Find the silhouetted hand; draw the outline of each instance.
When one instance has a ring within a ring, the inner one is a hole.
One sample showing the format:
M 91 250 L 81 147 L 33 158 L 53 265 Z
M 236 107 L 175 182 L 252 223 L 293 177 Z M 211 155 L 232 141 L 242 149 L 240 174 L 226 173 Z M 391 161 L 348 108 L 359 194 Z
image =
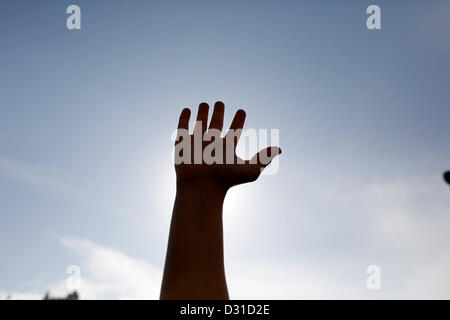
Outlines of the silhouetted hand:
M 183 154 L 186 150 L 180 151 L 176 149 L 175 157 L 177 178 L 177 182 L 183 182 L 196 180 L 214 184 L 219 184 L 226 188 L 236 185 L 256 180 L 262 171 L 282 150 L 278 147 L 270 147 L 263 150 L 258 153 L 250 160 L 244 160 L 239 158 L 236 154 L 236 147 L 240 137 L 244 124 L 246 116 L 245 111 L 241 109 L 237 111 L 229 129 L 224 138 L 220 136 L 223 128 L 224 112 L 224 104 L 216 101 L 209 128 L 207 128 L 209 105 L 203 102 L 199 106 L 193 134 L 189 135 L 189 129 L 190 109 L 186 108 L 181 112 L 178 125 L 178 144 L 185 139 L 190 139 L 186 145 L 190 146 L 190 156 L 186 157 L 187 163 L 181 163 Z M 211 157 L 205 156 L 205 150 L 213 141 L 217 147 Z M 199 139 L 193 138 L 197 134 Z M 200 139 L 200 137 L 207 137 L 207 139 Z
M 232 186 L 256 180 L 262 171 L 281 151 L 278 147 L 266 148 L 255 155 L 252 159 L 245 161 L 236 156 L 236 147 L 246 116 L 244 110 L 238 110 L 225 137 L 221 137 L 224 115 L 224 104 L 218 101 L 214 107 L 211 122 L 207 129 L 209 106 L 205 103 L 200 103 L 193 135 L 189 134 L 190 109 L 184 109 L 179 117 L 177 140 L 175 147 L 175 167 L 177 175 L 177 192 L 172 217 L 160 298 L 165 299 L 229 299 L 225 276 L 223 256 L 223 238 L 222 207 L 228 189 Z

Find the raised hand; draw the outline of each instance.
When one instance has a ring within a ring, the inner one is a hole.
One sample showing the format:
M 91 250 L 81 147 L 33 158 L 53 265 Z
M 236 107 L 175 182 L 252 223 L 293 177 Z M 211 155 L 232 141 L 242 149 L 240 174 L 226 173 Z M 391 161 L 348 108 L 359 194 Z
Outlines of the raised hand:
M 229 299 L 225 276 L 223 256 L 223 238 L 222 207 L 228 189 L 235 185 L 256 180 L 262 171 L 281 151 L 278 147 L 266 148 L 255 155 L 252 159 L 244 161 L 236 156 L 236 146 L 243 128 L 246 115 L 243 110 L 238 110 L 226 135 L 222 137 L 224 106 L 223 102 L 217 102 L 214 107 L 211 122 L 207 128 L 209 106 L 205 103 L 200 104 L 193 133 L 189 134 L 190 109 L 183 109 L 179 119 L 177 140 L 175 146 L 175 167 L 177 175 L 177 192 L 171 222 L 167 252 L 161 291 L 160 299 Z
M 196 121 L 192 135 L 189 134 L 189 121 L 191 113 L 187 108 L 182 111 L 179 119 L 175 158 L 177 177 L 178 182 L 197 180 L 203 180 L 208 183 L 213 182 L 218 183 L 227 188 L 236 185 L 256 180 L 262 171 L 282 150 L 278 147 L 270 147 L 261 151 L 248 160 L 243 160 L 236 155 L 236 147 L 242 132 L 246 116 L 245 111 L 241 109 L 237 111 L 229 129 L 224 137 L 221 136 L 224 117 L 224 104 L 216 101 L 209 128 L 207 128 L 209 106 L 205 102 L 199 105 Z

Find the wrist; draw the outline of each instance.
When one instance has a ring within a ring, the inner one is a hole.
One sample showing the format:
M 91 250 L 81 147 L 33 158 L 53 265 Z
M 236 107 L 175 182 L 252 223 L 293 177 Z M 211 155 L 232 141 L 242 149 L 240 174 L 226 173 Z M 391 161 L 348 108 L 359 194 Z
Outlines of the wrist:
M 216 203 L 222 205 L 224 201 L 228 188 L 227 188 L 213 179 L 195 179 L 191 180 L 177 180 L 176 189 L 177 197 L 188 198 L 192 200 L 198 200 L 195 202 Z

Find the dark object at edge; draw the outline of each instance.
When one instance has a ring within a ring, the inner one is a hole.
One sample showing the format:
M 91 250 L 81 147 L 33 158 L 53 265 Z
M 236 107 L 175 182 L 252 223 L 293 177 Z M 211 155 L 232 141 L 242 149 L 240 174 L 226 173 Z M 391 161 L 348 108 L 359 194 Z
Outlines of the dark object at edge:
M 444 176 L 444 180 L 449 184 L 450 184 L 450 171 L 446 171 L 448 172 L 445 172 L 443 176 Z

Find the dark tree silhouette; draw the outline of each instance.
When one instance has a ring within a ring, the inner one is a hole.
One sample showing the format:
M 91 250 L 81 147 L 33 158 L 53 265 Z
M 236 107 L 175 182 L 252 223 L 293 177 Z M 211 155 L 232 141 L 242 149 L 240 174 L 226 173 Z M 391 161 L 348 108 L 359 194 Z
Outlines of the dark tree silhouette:
M 49 292 L 46 293 L 43 299 L 44 300 L 79 300 L 79 295 L 77 291 L 72 291 L 74 292 L 70 293 L 65 297 L 51 297 Z

